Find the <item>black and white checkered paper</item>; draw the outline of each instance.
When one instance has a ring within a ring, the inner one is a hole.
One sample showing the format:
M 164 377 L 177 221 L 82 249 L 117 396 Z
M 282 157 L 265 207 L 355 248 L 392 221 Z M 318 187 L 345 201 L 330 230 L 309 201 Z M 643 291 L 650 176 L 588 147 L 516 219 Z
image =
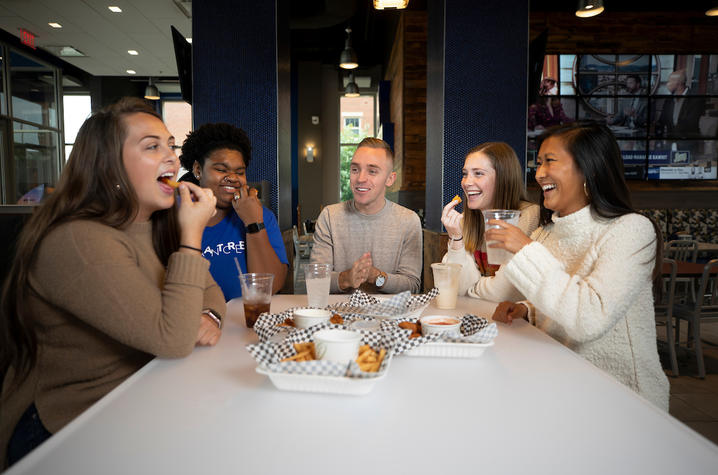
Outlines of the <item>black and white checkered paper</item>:
M 343 302 L 332 305 L 328 308 L 335 311 L 351 314 L 374 316 L 382 316 L 392 318 L 397 318 L 424 308 L 438 295 L 438 289 L 434 288 L 425 294 L 412 295 L 409 291 L 402 292 L 386 299 L 381 300 L 360 290 L 356 290 L 350 297 L 348 302 Z
M 468 314 L 461 317 L 462 324 L 460 328 L 461 336 L 454 336 L 445 334 L 437 333 L 410 339 L 411 330 L 405 329 L 398 327 L 399 323 L 406 321 L 420 325 L 417 318 L 410 318 L 382 321 L 382 325 L 381 330 L 398 338 L 398 340 L 394 348 L 394 354 L 398 355 L 421 345 L 431 342 L 436 341 L 456 343 L 487 343 L 493 340 L 498 334 L 498 329 L 495 323 L 491 323 L 485 318 Z
M 273 372 L 278 372 L 290 374 L 297 374 L 346 377 L 353 378 L 373 378 L 384 374 L 388 369 L 393 353 L 392 347 L 396 344 L 394 337 L 377 332 L 362 332 L 361 344 L 369 344 L 373 350 L 378 351 L 383 348 L 387 350 L 378 372 L 365 372 L 360 369 L 357 363 L 353 361 L 348 364 L 329 361 L 317 360 L 300 362 L 292 361 L 280 361 L 296 354 L 293 343 L 301 343 L 309 341 L 313 341 L 311 333 L 307 334 L 305 329 L 292 334 L 284 341 L 280 343 L 267 341 L 245 346 L 259 366 Z M 299 339 L 300 332 L 305 335 L 304 339 Z

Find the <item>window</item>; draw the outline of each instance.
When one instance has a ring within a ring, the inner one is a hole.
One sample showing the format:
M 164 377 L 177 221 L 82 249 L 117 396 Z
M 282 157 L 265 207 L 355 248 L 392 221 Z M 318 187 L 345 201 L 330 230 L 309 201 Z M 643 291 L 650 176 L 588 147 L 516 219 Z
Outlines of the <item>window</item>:
M 631 179 L 718 179 L 716 161 L 718 146 L 718 55 L 643 55 L 639 54 L 605 55 L 549 55 L 545 56 L 542 82 L 537 103 L 530 106 L 528 113 L 528 166 L 533 167 L 537 146 L 535 138 L 547 127 L 577 120 L 590 120 L 604 122 L 615 135 L 624 159 L 625 177 Z
M 192 112 L 191 105 L 181 100 L 164 100 L 162 103 L 162 117 L 169 131 L 175 138 L 175 143 L 181 146 L 192 129 Z M 183 167 L 179 172 L 178 177 L 183 176 L 186 171 Z M 177 149 L 178 157 L 182 152 Z
M 64 131 L 65 141 L 64 145 L 65 155 L 65 160 L 68 160 L 78 132 L 83 123 L 91 115 L 91 99 L 89 95 L 64 95 L 63 100 L 64 126 Z
M 375 96 L 350 97 L 340 97 L 340 114 L 342 118 L 340 130 L 340 200 L 344 201 L 352 198 L 349 180 L 349 166 L 357 144 L 365 137 L 376 136 L 374 119 L 375 115 Z

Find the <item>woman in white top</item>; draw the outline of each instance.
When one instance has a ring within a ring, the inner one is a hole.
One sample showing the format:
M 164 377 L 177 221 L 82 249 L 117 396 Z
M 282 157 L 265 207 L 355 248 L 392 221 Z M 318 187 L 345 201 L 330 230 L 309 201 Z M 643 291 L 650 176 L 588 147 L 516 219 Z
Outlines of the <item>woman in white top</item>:
M 508 144 L 501 142 L 487 142 L 470 150 L 466 157 L 462 173 L 461 186 L 464 192 L 464 210 L 462 214 L 454 210 L 459 200 L 453 200 L 444 207 L 441 220 L 449 236 L 448 251 L 443 258 L 443 262 L 463 264 L 459 284 L 459 295 L 477 296 L 473 289 L 480 282 L 485 295 L 491 293 L 491 279 L 481 279 L 482 276 L 492 277 L 500 266 L 488 265 L 486 245 L 484 238 L 484 218 L 482 212 L 489 209 L 512 209 L 521 211 L 518 227 L 529 235 L 538 225 L 539 206 L 526 201 L 522 169 L 514 151 Z
M 514 318 L 525 318 L 662 409 L 668 410 L 669 384 L 660 364 L 657 349 L 652 288 L 652 282 L 660 274 L 662 234 L 651 220 L 635 212 L 624 177 L 621 152 L 611 132 L 603 124 L 577 123 L 550 129 L 542 137 L 538 157 L 536 179 L 543 191 L 541 202 L 541 226 L 529 237 L 519 229 L 504 222 L 494 221 L 500 228 L 487 231 L 487 239 L 499 242 L 491 245 L 515 253 L 509 263 L 503 266 L 495 279 L 508 281 L 526 299 L 524 305 L 502 301 L 493 316 L 494 320 L 510 323 Z

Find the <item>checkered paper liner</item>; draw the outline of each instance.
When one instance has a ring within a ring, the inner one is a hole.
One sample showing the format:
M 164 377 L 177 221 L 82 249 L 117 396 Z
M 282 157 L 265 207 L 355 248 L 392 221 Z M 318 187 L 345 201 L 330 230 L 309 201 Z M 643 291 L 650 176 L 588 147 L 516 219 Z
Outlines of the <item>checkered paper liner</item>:
M 382 321 L 381 330 L 397 339 L 397 343 L 394 347 L 394 354 L 399 355 L 419 346 L 431 342 L 460 343 L 487 343 L 492 341 L 498 334 L 498 329 L 495 323 L 491 323 L 485 318 L 474 315 L 468 314 L 461 317 L 462 323 L 460 328 L 461 336 L 454 336 L 437 333 L 411 339 L 409 337 L 411 331 L 407 329 L 398 328 L 399 323 L 406 321 L 413 323 L 418 323 L 418 319 L 412 318 Z
M 439 292 L 437 288 L 433 288 L 432 290 L 424 294 L 413 295 L 408 291 L 402 292 L 386 299 L 378 299 L 360 290 L 356 290 L 350 297 L 348 302 L 342 302 L 328 306 L 329 309 L 342 313 L 366 316 L 378 316 L 386 318 L 400 318 L 417 311 L 421 310 L 429 304 L 429 302 L 437 296 Z
M 378 372 L 365 372 L 361 370 L 356 362 L 352 360 L 349 364 L 319 360 L 301 362 L 291 361 L 282 362 L 281 360 L 296 355 L 293 343 L 301 343 L 309 341 L 313 341 L 311 337 L 295 341 L 289 338 L 280 343 L 266 341 L 245 346 L 260 367 L 275 373 L 328 376 L 366 379 L 383 376 L 388 370 L 393 353 L 392 349 L 395 344 L 395 337 L 377 332 L 362 332 L 361 344 L 368 344 L 373 350 L 378 351 L 382 348 L 387 350 Z M 294 338 L 300 333 L 289 335 Z
M 301 309 L 310 307 L 294 307 L 277 314 L 264 313 L 258 319 L 253 328 L 262 342 L 268 341 L 281 332 L 287 333 L 283 339 L 293 343 L 311 340 L 311 335 L 317 331 L 330 328 L 357 331 L 364 334 L 367 330 L 359 330 L 351 327 L 352 323 L 363 318 L 359 315 L 345 314 L 342 315 L 344 322 L 343 324 L 334 324 L 329 322 L 325 322 L 314 325 L 306 329 L 298 329 L 294 327 L 278 326 L 287 319 L 293 319 L 294 311 Z

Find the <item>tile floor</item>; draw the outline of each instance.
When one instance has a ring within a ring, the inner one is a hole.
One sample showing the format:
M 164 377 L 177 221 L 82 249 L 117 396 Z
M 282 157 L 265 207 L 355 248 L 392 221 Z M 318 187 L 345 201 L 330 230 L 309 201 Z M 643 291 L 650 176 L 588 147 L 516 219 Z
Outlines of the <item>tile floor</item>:
M 702 380 L 697 377 L 697 367 L 695 357 L 684 352 L 679 352 L 678 359 L 680 377 L 671 377 L 670 364 L 667 348 L 659 343 L 659 353 L 671 385 L 670 414 L 683 422 L 713 442 L 718 445 L 718 323 L 701 324 L 705 366 L 706 365 L 706 378 Z M 659 341 L 665 341 L 661 327 L 658 327 Z M 683 321 L 682 326 L 683 335 L 687 325 Z

